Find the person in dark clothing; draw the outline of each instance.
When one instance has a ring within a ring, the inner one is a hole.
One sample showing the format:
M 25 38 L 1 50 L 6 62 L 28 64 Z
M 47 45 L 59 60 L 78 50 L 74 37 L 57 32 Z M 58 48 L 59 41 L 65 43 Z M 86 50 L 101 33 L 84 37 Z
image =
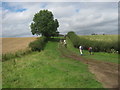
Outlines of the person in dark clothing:
M 88 50 L 90 54 L 91 56 L 92 54 L 92 47 L 89 47 Z

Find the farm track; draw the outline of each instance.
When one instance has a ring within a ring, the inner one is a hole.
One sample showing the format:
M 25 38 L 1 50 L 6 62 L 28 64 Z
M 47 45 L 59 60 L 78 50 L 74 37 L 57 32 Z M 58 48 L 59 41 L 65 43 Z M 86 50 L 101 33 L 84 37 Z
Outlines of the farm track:
M 97 80 L 102 83 L 104 88 L 120 88 L 118 84 L 118 68 L 119 64 L 111 63 L 109 62 L 99 61 L 91 59 L 87 59 L 81 56 L 79 56 L 73 53 L 67 49 L 66 49 L 69 53 L 70 54 L 65 54 L 63 50 L 61 49 L 59 49 L 63 56 L 66 57 L 81 61 L 82 62 L 89 65 L 88 66 L 88 67 L 91 73 L 92 72 L 94 74 L 95 74 Z

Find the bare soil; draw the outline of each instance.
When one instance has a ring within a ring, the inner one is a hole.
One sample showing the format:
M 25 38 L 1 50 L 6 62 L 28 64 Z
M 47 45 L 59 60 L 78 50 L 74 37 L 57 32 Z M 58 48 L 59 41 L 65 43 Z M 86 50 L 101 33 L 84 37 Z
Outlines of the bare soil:
M 118 88 L 116 89 L 120 88 L 119 84 L 118 86 L 118 81 L 120 74 L 118 74 L 118 66 L 120 66 L 119 64 L 117 64 L 109 62 L 100 61 L 91 59 L 87 59 L 81 56 L 75 55 L 77 54 L 72 53 L 68 55 L 64 54 L 64 52 L 62 52 L 62 55 L 66 57 L 73 58 L 74 60 L 78 60 L 86 64 L 88 64 L 89 71 L 93 73 L 94 74 L 95 74 L 97 80 L 102 83 L 103 87 L 106 88 Z

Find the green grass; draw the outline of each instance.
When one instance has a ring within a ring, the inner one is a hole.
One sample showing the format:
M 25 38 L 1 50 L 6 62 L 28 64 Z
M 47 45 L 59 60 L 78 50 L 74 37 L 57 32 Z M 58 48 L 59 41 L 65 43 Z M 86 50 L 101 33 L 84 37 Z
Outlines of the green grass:
M 110 53 L 102 52 L 94 52 L 93 51 L 94 55 L 89 55 L 89 52 L 87 50 L 83 50 L 83 55 L 84 53 L 83 57 L 90 59 L 93 59 L 107 62 L 118 63 L 120 64 L 120 62 L 118 62 L 118 56 L 120 56 L 119 54 Z M 68 49 L 77 54 L 80 54 L 79 49 L 73 47 L 73 46 L 69 38 L 67 38 L 68 48 Z
M 0 90 L 2 87 L 2 55 L 0 53 Z
M 2 62 L 0 60 L 0 90 L 2 87 Z
M 44 51 L 38 52 L 34 52 L 19 58 L 12 59 L 4 62 L 2 62 L 3 68 L 3 83 L 2 81 L 3 88 L 102 88 L 102 84 L 95 80 L 95 76 L 89 72 L 88 67 L 88 66 L 84 64 L 79 61 L 74 60 L 69 58 L 66 58 L 62 56 L 58 49 L 58 42 L 53 41 L 49 41 L 46 46 Z

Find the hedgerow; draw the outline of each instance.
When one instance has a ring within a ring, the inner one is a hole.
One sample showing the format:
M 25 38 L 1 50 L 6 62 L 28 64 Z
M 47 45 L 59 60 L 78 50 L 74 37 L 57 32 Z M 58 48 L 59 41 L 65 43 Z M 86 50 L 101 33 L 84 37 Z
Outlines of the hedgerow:
M 86 51 L 89 47 L 92 47 L 95 52 L 103 51 L 104 52 L 111 52 L 115 51 L 113 52 L 118 51 L 118 42 L 116 41 L 107 42 L 103 41 L 99 41 L 87 39 L 83 37 L 80 37 L 73 32 L 71 31 L 72 32 L 68 32 L 67 36 L 69 37 L 73 44 L 75 48 L 78 48 L 81 44 Z
M 29 44 L 29 48 L 30 47 L 32 51 L 39 51 L 43 50 L 46 43 L 47 42 L 46 37 L 42 36 L 44 37 L 41 37 L 34 41 Z

